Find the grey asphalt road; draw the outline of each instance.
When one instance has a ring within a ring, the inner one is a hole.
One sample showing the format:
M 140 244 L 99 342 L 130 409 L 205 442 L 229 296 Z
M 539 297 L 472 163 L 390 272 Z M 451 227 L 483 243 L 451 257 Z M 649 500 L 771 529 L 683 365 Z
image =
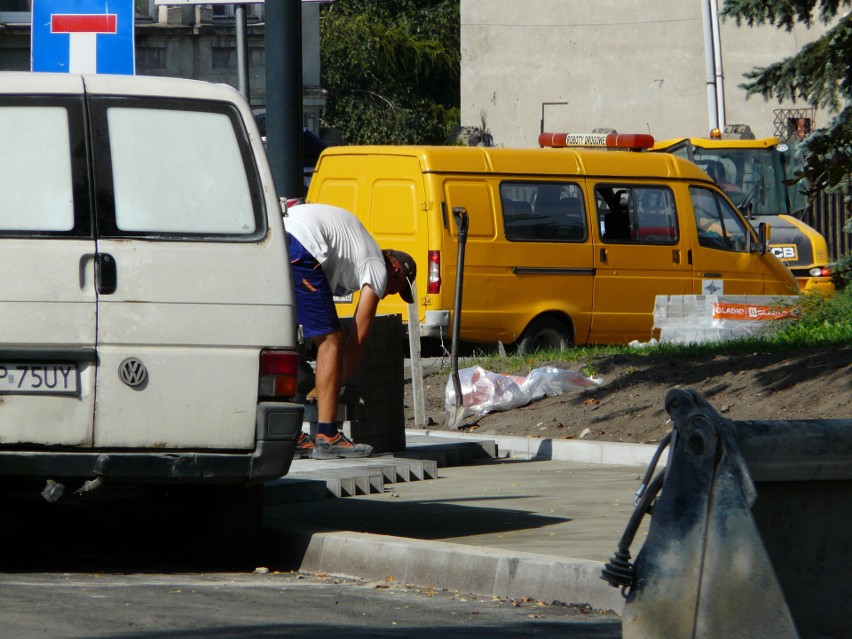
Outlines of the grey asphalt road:
M 245 568 L 243 572 L 216 572 L 209 567 L 187 561 L 183 553 L 188 541 L 169 521 L 144 513 L 123 519 L 95 517 L 86 509 L 73 508 L 18 510 L 3 505 L 0 524 L 0 637 L 66 639 L 89 638 L 137 639 L 345 637 L 349 639 L 384 638 L 460 638 L 581 637 L 614 639 L 621 636 L 620 618 L 613 614 L 557 602 L 521 601 L 412 586 L 392 580 L 376 582 L 280 571 Z M 275 539 L 274 529 L 265 537 Z
M 282 573 L 259 574 L 207 573 L 194 574 L 96 573 L 21 573 L 0 573 L 0 636 L 22 638 L 186 639 L 340 637 L 349 639 L 386 638 L 482 638 L 505 639 L 522 637 L 615 639 L 621 636 L 619 617 L 564 605 L 531 601 L 521 602 L 390 584 Z

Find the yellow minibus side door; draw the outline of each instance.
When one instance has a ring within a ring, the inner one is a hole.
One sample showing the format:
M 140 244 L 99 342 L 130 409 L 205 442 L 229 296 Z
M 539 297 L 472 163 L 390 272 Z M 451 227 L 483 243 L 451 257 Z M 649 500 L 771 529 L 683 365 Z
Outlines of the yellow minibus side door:
M 652 337 L 654 304 L 656 295 L 679 295 L 689 293 L 691 286 L 691 269 L 687 259 L 689 245 L 677 210 L 675 194 L 671 186 L 660 183 L 598 182 L 592 186 L 589 196 L 593 202 L 597 217 L 594 261 L 595 273 L 593 313 L 590 343 L 627 343 L 633 340 L 647 341 Z

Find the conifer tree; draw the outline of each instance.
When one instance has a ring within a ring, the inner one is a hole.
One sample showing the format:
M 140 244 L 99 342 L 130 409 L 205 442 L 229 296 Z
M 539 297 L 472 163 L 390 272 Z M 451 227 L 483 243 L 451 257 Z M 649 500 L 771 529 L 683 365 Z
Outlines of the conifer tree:
M 813 106 L 827 109 L 834 116 L 827 125 L 812 132 L 801 145 L 804 165 L 802 175 L 813 190 L 845 190 L 848 195 L 852 193 L 852 84 L 852 0 L 727 0 L 720 14 L 736 19 L 738 25 L 745 23 L 751 26 L 765 23 L 790 31 L 797 22 L 810 26 L 816 19 L 827 25 L 840 16 L 836 24 L 817 40 L 804 46 L 798 54 L 762 68 L 756 68 L 746 74 L 747 82 L 741 85 L 749 95 L 762 95 L 766 100 L 774 97 L 780 100 L 803 101 Z

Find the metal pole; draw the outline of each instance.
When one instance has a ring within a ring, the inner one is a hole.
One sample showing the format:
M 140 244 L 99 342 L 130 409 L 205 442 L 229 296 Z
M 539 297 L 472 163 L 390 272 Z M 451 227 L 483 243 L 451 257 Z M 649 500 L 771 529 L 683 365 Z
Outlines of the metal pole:
M 266 68 L 266 106 L 267 152 L 279 197 L 301 197 L 304 193 L 302 134 L 302 89 L 301 0 L 277 0 L 265 4 L 266 25 L 265 34 Z
M 416 282 L 412 282 L 411 285 L 414 303 L 408 304 L 408 324 L 410 359 L 414 416 L 415 426 L 425 426 L 426 422 L 422 364 L 421 353 L 421 336 L 419 318 L 419 304 L 416 286 Z
M 238 88 L 247 101 L 250 101 L 250 92 L 248 70 L 248 58 L 247 25 L 246 8 L 244 4 L 236 4 L 235 9 L 236 42 L 238 77 Z
M 717 96 L 715 80 L 715 69 L 714 52 L 715 42 L 713 37 L 712 24 L 711 9 L 709 0 L 701 0 L 703 30 L 704 38 L 706 83 L 709 129 L 711 130 L 719 128 L 718 100 Z
M 724 78 L 722 66 L 722 49 L 719 24 L 718 4 L 717 0 L 711 0 L 711 29 L 713 41 L 716 96 L 719 125 L 720 129 L 724 130 L 726 123 L 724 88 Z
M 451 361 L 451 375 L 455 396 L 455 405 L 451 406 L 446 425 L 450 429 L 456 429 L 460 426 L 464 411 L 462 392 L 458 369 L 458 350 L 460 339 L 461 313 L 463 290 L 463 279 L 465 248 L 469 224 L 469 216 L 465 207 L 453 207 L 452 212 L 458 232 L 458 253 L 456 269 L 456 286 L 452 326 Z
M 546 105 L 547 106 L 568 105 L 568 102 L 542 102 L 541 105 L 540 133 L 544 133 L 545 109 Z

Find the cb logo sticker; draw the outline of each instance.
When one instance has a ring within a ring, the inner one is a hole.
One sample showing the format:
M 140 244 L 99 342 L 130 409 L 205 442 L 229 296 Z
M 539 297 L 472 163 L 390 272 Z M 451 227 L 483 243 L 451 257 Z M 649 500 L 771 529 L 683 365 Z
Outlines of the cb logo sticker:
M 797 249 L 795 245 L 781 245 L 771 247 L 772 253 L 781 260 L 797 260 Z

